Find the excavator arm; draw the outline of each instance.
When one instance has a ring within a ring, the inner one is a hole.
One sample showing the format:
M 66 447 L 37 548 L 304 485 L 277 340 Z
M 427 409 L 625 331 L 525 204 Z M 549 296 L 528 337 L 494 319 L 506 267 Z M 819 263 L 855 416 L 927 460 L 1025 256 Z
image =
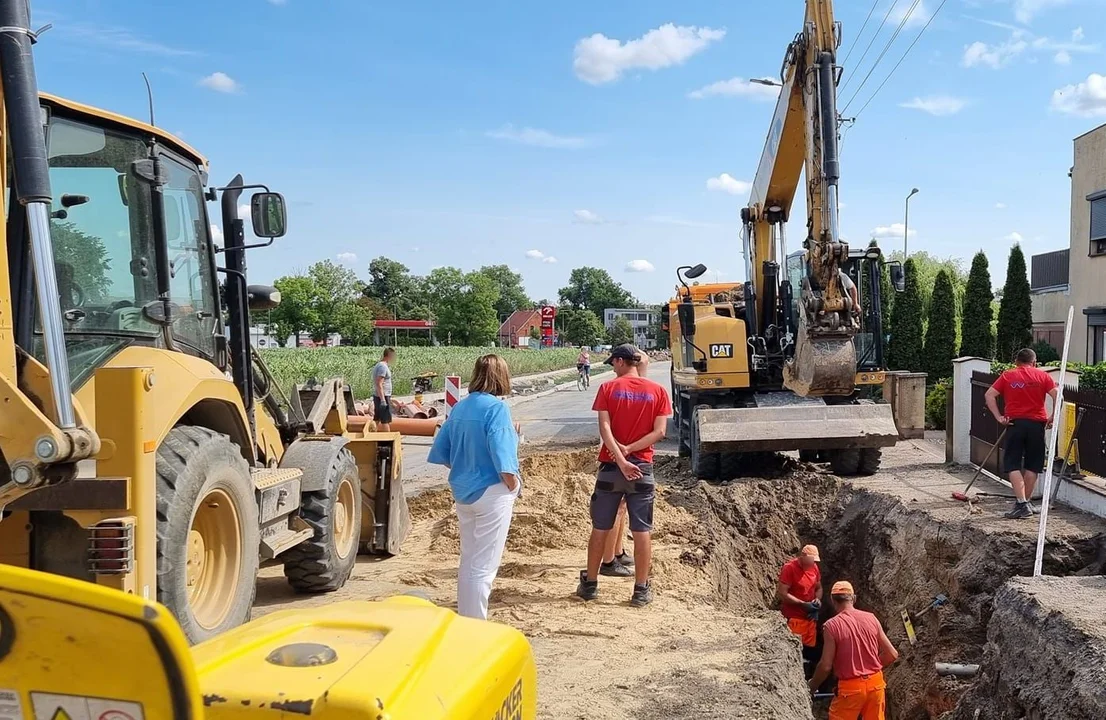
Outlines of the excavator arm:
M 788 46 L 781 72 L 782 87 L 747 206 L 742 212 L 747 278 L 746 296 L 755 299 L 745 307 L 755 366 L 783 360 L 783 385 L 801 396 L 845 396 L 853 393 L 856 361 L 852 340 L 859 327 L 852 299 L 843 289 L 838 266 L 848 258 L 848 248 L 838 235 L 838 184 L 840 176 L 836 102 L 838 27 L 834 20 L 832 0 L 807 0 L 803 29 Z M 807 194 L 807 235 L 804 242 L 806 270 L 802 287 L 795 289 L 787 278 L 778 279 L 787 255 L 786 226 L 800 181 L 804 174 Z M 797 328 L 790 310 L 795 293 L 798 297 Z

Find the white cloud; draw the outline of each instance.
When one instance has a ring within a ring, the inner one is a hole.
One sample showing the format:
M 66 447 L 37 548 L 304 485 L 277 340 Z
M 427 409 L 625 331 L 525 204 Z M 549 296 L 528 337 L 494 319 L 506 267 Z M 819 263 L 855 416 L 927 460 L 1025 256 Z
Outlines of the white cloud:
M 240 204 L 238 207 L 238 215 L 240 219 L 246 222 L 252 222 L 252 210 L 250 204 Z
M 969 68 L 980 66 L 984 66 L 999 70 L 1024 52 L 1030 46 L 1016 31 L 1009 39 L 995 45 L 989 45 L 980 41 L 975 42 L 965 48 L 962 60 L 963 66 Z
M 1006 209 L 1007 207 L 1006 203 L 1001 202 L 997 202 L 996 204 L 995 202 L 995 208 L 998 209 Z
M 525 254 L 527 258 L 540 260 L 546 257 L 542 251 L 535 249 L 530 249 Z
M 910 101 L 900 104 L 900 107 L 918 110 L 936 116 L 947 116 L 959 113 L 969 103 L 966 99 L 947 96 L 930 96 L 926 97 L 916 97 Z
M 894 223 L 888 226 L 878 226 L 871 231 L 871 237 L 878 239 L 903 239 L 904 229 L 904 223 Z M 909 230 L 910 237 L 914 237 L 918 232 L 915 230 Z
M 1075 85 L 1068 85 L 1054 91 L 1051 101 L 1051 109 L 1057 112 L 1084 117 L 1099 117 L 1106 116 L 1106 76 L 1092 72 L 1086 80 Z
M 1065 50 L 1061 50 L 1055 55 L 1053 59 L 1056 64 L 1063 65 L 1070 65 L 1072 61 L 1071 56 L 1069 52 Z
M 716 224 L 685 219 L 679 217 L 667 215 L 655 215 L 644 218 L 645 222 L 679 227 L 694 228 L 715 228 L 720 226 Z
M 228 75 L 220 71 L 217 71 L 201 79 L 199 84 L 204 87 L 219 92 L 231 94 L 239 92 L 241 88 L 240 84 Z
M 1023 236 L 1017 232 L 1012 232 L 1003 237 L 1003 240 L 1008 242 L 1015 243 L 1022 243 L 1024 240 Z
M 220 227 L 213 223 L 210 226 L 212 240 L 217 244 L 222 244 L 224 240 L 224 236 L 222 231 Z
M 1073 42 L 1079 42 L 1083 40 L 1085 36 L 1084 31 L 1082 27 L 1077 27 L 1072 31 L 1071 38 Z
M 496 130 L 485 132 L 487 137 L 529 146 L 551 148 L 572 149 L 585 147 L 591 143 L 587 138 L 570 136 L 558 135 L 546 130 L 528 127 L 518 128 L 509 123 Z
M 733 96 L 746 97 L 754 100 L 771 101 L 778 99 L 780 87 L 756 83 L 737 76 L 728 80 L 718 81 L 687 94 L 690 99 L 702 99 L 715 96 Z
M 1020 23 L 1029 25 L 1036 15 L 1050 8 L 1062 6 L 1068 4 L 1071 0 L 1015 0 L 1014 5 L 1014 11 L 1015 19 Z
M 752 187 L 752 183 L 747 181 L 737 180 L 727 173 L 722 173 L 721 176 L 709 178 L 706 183 L 706 187 L 710 190 L 721 191 L 734 195 L 743 195 L 748 193 Z
M 910 1 L 900 3 L 897 0 L 889 17 L 890 22 L 896 26 L 905 21 L 904 27 L 910 27 L 922 25 L 928 22 L 931 16 L 930 12 L 926 6 L 924 0 L 919 0 L 916 6 Z
M 358 257 L 354 252 L 341 252 L 336 255 L 336 260 L 341 263 L 351 265 L 357 263 Z
M 691 57 L 707 48 L 710 43 L 721 40 L 726 34 L 725 30 L 706 27 L 679 26 L 669 23 L 648 32 L 640 38 L 624 42 L 597 33 L 578 41 L 575 47 L 573 66 L 576 76 L 581 80 L 590 84 L 598 85 L 616 81 L 627 71 L 637 69 L 655 70 L 684 63 Z
M 656 268 L 649 261 L 642 259 L 636 259 L 628 262 L 625 267 L 626 272 L 643 273 L 653 272 Z
M 554 264 L 558 262 L 557 258 L 553 256 L 547 256 L 542 258 L 542 262 L 548 264 Z
M 573 212 L 574 222 L 582 224 L 591 224 L 595 225 L 604 224 L 606 221 L 596 213 L 590 210 L 584 209 L 580 209 Z
M 80 41 L 105 46 L 116 51 L 126 51 L 166 57 L 176 57 L 199 56 L 199 52 L 165 45 L 138 35 L 123 27 L 78 22 L 76 23 L 59 23 L 59 31 Z

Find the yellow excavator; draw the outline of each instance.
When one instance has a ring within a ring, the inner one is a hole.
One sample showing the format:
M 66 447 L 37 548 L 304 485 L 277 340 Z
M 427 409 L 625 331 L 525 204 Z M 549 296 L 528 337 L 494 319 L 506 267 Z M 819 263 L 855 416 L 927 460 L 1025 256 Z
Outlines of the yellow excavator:
M 672 385 L 675 418 L 683 454 L 689 455 L 693 472 L 702 479 L 731 479 L 740 472 L 742 455 L 749 452 L 799 450 L 803 459 L 829 461 L 838 474 L 873 474 L 878 469 L 882 447 L 893 445 L 898 437 L 890 407 L 861 401 L 859 388 L 884 382 L 881 277 L 886 270 L 895 288 L 902 289 L 902 266 L 886 262 L 875 244 L 856 252 L 840 238 L 838 226 L 838 185 L 840 173 L 836 92 L 841 70 L 835 61 L 841 33 L 830 0 L 807 0 L 804 26 L 787 48 L 781 72 L 780 94 L 747 206 L 741 210 L 746 283 L 688 284 L 708 270 L 704 264 L 679 268 L 676 295 L 667 307 L 673 356 Z M 787 254 L 786 223 L 804 171 L 807 200 L 807 235 L 799 252 Z
M 249 314 L 280 302 L 275 289 L 247 284 L 245 251 L 285 235 L 284 198 L 236 177 L 228 186 L 205 191 L 208 164 L 194 149 L 152 125 L 37 92 L 27 0 L 0 2 L 0 167 L 7 192 L 0 252 L 0 434 L 0 717 L 57 720 L 142 720 L 305 716 L 357 720 L 396 718 L 530 720 L 536 716 L 535 668 L 528 642 L 514 629 L 464 618 L 412 596 L 285 611 L 248 623 L 260 561 L 280 563 L 291 586 L 307 593 L 335 590 L 347 581 L 359 551 L 397 553 L 410 525 L 400 477 L 400 442 L 397 434 L 349 431 L 352 396 L 341 379 L 309 384 L 285 396 L 249 345 Z M 220 200 L 225 247 L 213 244 L 205 200 Z M 237 201 L 250 189 L 249 216 L 259 243 L 247 243 Z

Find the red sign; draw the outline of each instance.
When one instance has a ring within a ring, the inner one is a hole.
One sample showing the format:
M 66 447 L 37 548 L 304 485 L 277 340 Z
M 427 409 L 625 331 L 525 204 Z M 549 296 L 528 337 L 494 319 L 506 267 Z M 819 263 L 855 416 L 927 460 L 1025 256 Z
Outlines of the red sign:
M 552 347 L 554 342 L 554 327 L 556 315 L 556 306 L 542 306 L 540 310 L 542 334 L 541 344 L 546 347 Z

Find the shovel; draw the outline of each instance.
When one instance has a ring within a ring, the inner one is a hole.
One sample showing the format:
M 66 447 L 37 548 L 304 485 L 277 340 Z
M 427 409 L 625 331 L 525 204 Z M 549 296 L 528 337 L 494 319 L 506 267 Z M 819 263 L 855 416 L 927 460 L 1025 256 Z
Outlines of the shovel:
M 972 477 L 970 481 L 963 491 L 954 491 L 952 494 L 953 499 L 963 502 L 968 502 L 969 498 L 967 494 L 970 489 L 982 472 L 985 466 L 999 446 L 1000 446 L 1009 426 L 1005 426 L 989 452 Z

